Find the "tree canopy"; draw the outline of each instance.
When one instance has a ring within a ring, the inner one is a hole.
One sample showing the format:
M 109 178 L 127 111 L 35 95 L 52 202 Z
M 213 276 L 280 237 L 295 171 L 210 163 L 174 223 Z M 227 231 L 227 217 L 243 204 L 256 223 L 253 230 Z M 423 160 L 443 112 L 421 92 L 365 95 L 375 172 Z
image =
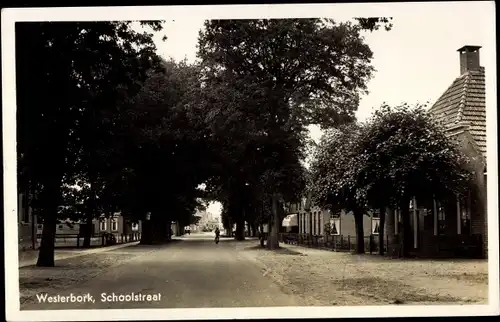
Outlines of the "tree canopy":
M 221 174 L 213 177 L 219 195 L 223 193 L 227 205 L 231 202 L 230 193 L 243 190 L 247 196 L 252 193 L 247 189 L 259 191 L 254 197 L 261 200 L 257 204 L 266 204 L 266 199 L 273 198 L 273 203 L 299 199 L 305 187 L 306 176 L 302 162 L 306 158 L 307 136 L 307 125 L 318 124 L 326 128 L 353 121 L 360 95 L 366 91 L 366 84 L 373 72 L 371 64 L 372 53 L 360 33 L 366 27 L 352 22 L 338 23 L 330 19 L 259 19 L 254 20 L 212 20 L 205 23 L 204 30 L 200 32 L 198 56 L 201 60 L 202 81 L 206 89 L 205 102 L 208 110 L 206 114 L 212 129 L 211 137 L 221 149 L 219 155 L 222 159 Z M 276 228 L 280 217 L 275 214 L 273 221 Z M 278 204 L 272 209 L 281 209 Z M 231 203 L 241 204 L 238 200 Z M 241 189 L 236 187 L 251 187 Z
M 90 173 L 100 175 L 103 165 L 92 161 L 101 158 L 100 152 L 107 139 L 105 117 L 114 114 L 116 103 L 138 92 L 147 75 L 147 71 L 155 66 L 158 60 L 151 33 L 134 31 L 131 22 L 25 22 L 16 24 L 17 119 L 18 159 L 18 176 L 21 189 L 30 189 L 33 200 L 32 204 L 44 221 L 44 228 L 38 266 L 54 266 L 53 256 L 55 223 L 62 196 L 61 189 L 63 183 L 75 182 L 77 177 L 81 179 Z M 161 30 L 161 22 L 143 22 L 156 31 Z
M 393 107 L 384 104 L 376 111 L 368 122 L 359 147 L 364 153 L 363 184 L 369 185 L 374 190 L 378 190 L 382 187 L 397 200 L 407 199 L 413 196 L 421 200 L 445 199 L 463 192 L 471 175 L 466 168 L 468 160 L 455 143 L 447 137 L 443 130 L 432 118 L 423 105 L 417 105 L 412 107 L 407 104 Z
M 167 61 L 157 55 L 152 32 L 162 31 L 162 23 L 158 21 L 139 22 L 151 31 L 140 31 L 136 22 L 94 22 L 20 23 L 16 26 L 18 109 L 18 162 L 20 189 L 29 191 L 32 206 L 44 221 L 43 235 L 38 266 L 53 266 L 55 222 L 59 216 L 80 219 L 85 227 L 86 242 L 90 240 L 90 225 L 95 218 L 120 211 L 127 220 L 135 221 L 150 218 L 144 226 L 143 243 L 168 241 L 172 220 L 184 225 L 196 222 L 192 212 L 203 207 L 201 199 L 215 199 L 223 202 L 225 220 L 236 223 L 239 237 L 245 221 L 255 223 L 272 222 L 275 237 L 283 212 L 283 202 L 300 199 L 306 184 L 307 172 L 303 164 L 308 152 L 307 125 L 318 124 L 324 128 L 352 122 L 360 99 L 374 70 L 371 65 L 372 53 L 361 34 L 363 30 L 375 31 L 381 24 L 391 24 L 384 18 L 368 18 L 339 23 L 330 19 L 207 20 L 199 36 L 199 63 Z M 197 189 L 200 183 L 206 183 L 206 190 Z
M 467 189 L 471 174 L 467 167 L 468 160 L 453 141 L 447 137 L 440 126 L 436 124 L 424 106 L 418 105 L 411 107 L 407 104 L 394 107 L 383 104 L 366 122 L 342 127 L 326 133 L 319 146 L 312 164 L 312 190 L 317 203 L 332 209 L 365 213 L 369 209 L 376 210 L 388 207 L 401 209 L 404 228 L 408 237 L 409 221 L 408 223 L 410 199 L 415 198 L 424 204 L 428 204 L 434 199 L 441 200 L 454 199 L 457 194 L 464 193 Z M 404 240 L 408 243 L 409 237 Z

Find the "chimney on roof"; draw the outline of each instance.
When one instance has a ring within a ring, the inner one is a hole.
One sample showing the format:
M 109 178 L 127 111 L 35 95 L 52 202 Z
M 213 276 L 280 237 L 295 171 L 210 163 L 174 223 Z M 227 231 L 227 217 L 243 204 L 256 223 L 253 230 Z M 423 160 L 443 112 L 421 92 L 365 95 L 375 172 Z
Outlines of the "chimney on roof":
M 468 71 L 480 70 L 480 59 L 479 50 L 482 46 L 472 46 L 466 45 L 457 50 L 460 56 L 460 74 L 462 75 Z

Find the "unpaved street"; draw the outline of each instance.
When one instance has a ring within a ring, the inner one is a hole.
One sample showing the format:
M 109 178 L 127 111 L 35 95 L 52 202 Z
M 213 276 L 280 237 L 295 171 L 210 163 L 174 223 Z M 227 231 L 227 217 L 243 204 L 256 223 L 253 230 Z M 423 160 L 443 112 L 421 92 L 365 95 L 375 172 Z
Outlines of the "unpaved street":
M 223 240 L 218 245 L 214 244 L 212 235 L 190 235 L 184 240 L 161 246 L 144 246 L 138 245 L 122 248 L 99 254 L 102 262 L 102 256 L 108 256 L 113 263 L 97 272 L 85 280 L 78 282 L 76 278 L 65 282 L 74 284 L 64 288 L 50 289 L 50 283 L 58 283 L 59 276 L 46 277 L 51 279 L 45 288 L 40 288 L 25 297 L 21 309 L 68 309 L 175 308 L 200 307 L 296 306 L 301 304 L 297 297 L 285 294 L 253 263 L 240 255 L 235 246 L 237 243 L 231 240 Z M 37 294 L 48 294 L 48 296 L 76 296 L 90 294 L 96 302 L 89 301 L 88 295 L 83 303 L 46 303 L 37 299 Z M 50 270 L 78 269 L 78 263 L 73 268 L 63 260 L 57 263 L 59 268 L 52 269 L 24 268 L 20 269 L 21 285 L 29 285 L 29 279 L 23 271 L 31 270 L 35 277 L 50 273 Z M 120 295 L 134 294 L 151 295 L 150 301 L 101 302 L 102 293 Z
M 487 260 L 400 260 L 371 255 L 353 255 L 286 245 L 276 252 L 259 248 L 257 240 L 238 242 L 231 239 L 222 239 L 219 245 L 214 244 L 212 234 L 194 234 L 161 246 L 147 246 L 135 245 L 107 250 L 82 256 L 57 260 L 55 268 L 39 268 L 32 266 L 20 268 L 21 310 L 45 309 L 148 308 L 244 307 L 293 306 L 374 305 L 417 304 L 474 304 L 487 303 L 488 293 Z M 60 303 L 49 303 L 47 297 L 45 302 L 37 299 L 43 295 L 52 296 L 86 296 L 82 303 Z M 102 293 L 112 297 L 113 292 L 117 297 L 114 302 L 102 301 Z

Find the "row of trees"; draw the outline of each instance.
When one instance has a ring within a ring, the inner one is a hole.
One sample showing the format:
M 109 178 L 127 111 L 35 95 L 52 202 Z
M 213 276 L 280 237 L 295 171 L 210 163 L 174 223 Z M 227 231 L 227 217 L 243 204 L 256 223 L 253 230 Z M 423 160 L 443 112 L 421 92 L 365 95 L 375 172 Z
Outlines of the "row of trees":
M 392 108 L 385 104 L 365 122 L 349 124 L 327 132 L 320 142 L 311 167 L 311 182 L 310 189 L 315 203 L 336 212 L 342 210 L 353 213 L 355 219 L 357 242 L 357 252 L 364 252 L 363 216 L 370 211 L 380 212 L 380 245 L 384 245 L 383 240 L 386 209 L 400 209 L 403 228 L 400 234 L 403 256 L 408 256 L 411 246 L 410 215 L 410 200 L 415 197 L 423 207 L 432 209 L 432 200 L 454 200 L 458 194 L 465 198 L 471 175 L 467 165 L 469 161 L 460 151 L 457 145 L 447 137 L 439 124 L 435 123 L 425 107 L 419 105 L 411 107 L 406 104 Z
M 58 218 L 65 217 L 82 220 L 85 245 L 90 245 L 92 219 L 119 211 L 132 221 L 149 218 L 143 225 L 142 243 L 167 242 L 170 238 L 170 222 L 177 221 L 183 226 L 192 222 L 194 209 L 203 207 L 201 200 L 215 199 L 223 203 L 225 222 L 237 223 L 237 238 L 242 240 L 245 221 L 255 224 L 270 222 L 274 230 L 268 247 L 277 247 L 277 231 L 284 202 L 296 200 L 307 184 L 303 162 L 307 145 L 306 127 L 311 123 L 329 127 L 352 121 L 359 99 L 373 71 L 370 64 L 372 55 L 361 34 L 363 30 L 375 30 L 381 25 L 391 26 L 387 19 L 370 18 L 344 23 L 321 19 L 241 20 L 207 21 L 199 37 L 199 63 L 166 61 L 157 55 L 152 33 L 162 31 L 162 22 L 97 22 L 19 23 L 16 28 L 18 179 L 19 189 L 31 196 L 30 205 L 44 223 L 38 266 L 54 266 L 55 229 Z M 206 184 L 204 191 L 197 188 L 201 182 Z
M 192 215 L 196 207 L 203 207 L 199 200 L 204 194 L 196 188 L 198 183 L 204 180 L 202 156 L 207 147 L 200 138 L 207 135 L 199 111 L 199 68 L 182 62 L 166 61 L 157 56 L 151 33 L 162 30 L 162 22 L 69 22 L 65 23 L 20 23 L 16 26 L 17 100 L 18 178 L 19 190 L 30 195 L 30 206 L 44 223 L 38 262 L 38 266 L 53 266 L 55 229 L 58 219 L 68 217 L 82 221 L 81 230 L 85 237 L 84 245 L 90 246 L 92 220 L 104 214 L 109 216 L 117 211 L 132 221 L 143 219 L 150 213 L 151 219 L 145 223 L 142 243 L 152 243 L 168 240 L 170 236 L 170 220 L 176 220 L 186 226 L 197 219 Z
M 270 249 L 278 247 L 278 232 L 283 214 L 283 203 L 298 201 L 307 183 L 307 172 L 303 164 L 308 146 L 307 125 L 318 124 L 326 128 L 352 121 L 361 95 L 366 89 L 366 84 L 374 71 L 371 65 L 372 53 L 361 33 L 367 30 L 373 31 L 383 25 L 390 29 L 390 19 L 380 18 L 370 18 L 341 23 L 326 19 L 298 19 L 227 21 L 207 21 L 200 36 L 199 45 L 203 81 L 209 89 L 207 118 L 216 139 L 224 148 L 218 151 L 216 164 L 220 170 L 207 181 L 207 191 L 223 204 L 222 220 L 227 229 L 236 223 L 236 239 L 244 239 L 244 222 L 249 222 L 253 232 L 258 224 L 267 223 L 271 228 L 267 245 Z

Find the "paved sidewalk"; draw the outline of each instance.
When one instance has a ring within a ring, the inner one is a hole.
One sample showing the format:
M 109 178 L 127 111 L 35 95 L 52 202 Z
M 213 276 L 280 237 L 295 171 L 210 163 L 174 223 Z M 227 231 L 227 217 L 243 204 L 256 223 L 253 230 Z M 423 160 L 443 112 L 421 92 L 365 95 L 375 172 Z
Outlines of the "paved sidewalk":
M 81 256 L 109 251 L 131 246 L 139 244 L 139 241 L 134 242 L 103 247 L 88 249 L 57 250 L 56 248 L 55 253 L 55 261 L 59 260 Z M 29 251 L 25 251 L 19 252 L 19 268 L 36 265 L 38 258 L 39 250 L 31 250 Z

